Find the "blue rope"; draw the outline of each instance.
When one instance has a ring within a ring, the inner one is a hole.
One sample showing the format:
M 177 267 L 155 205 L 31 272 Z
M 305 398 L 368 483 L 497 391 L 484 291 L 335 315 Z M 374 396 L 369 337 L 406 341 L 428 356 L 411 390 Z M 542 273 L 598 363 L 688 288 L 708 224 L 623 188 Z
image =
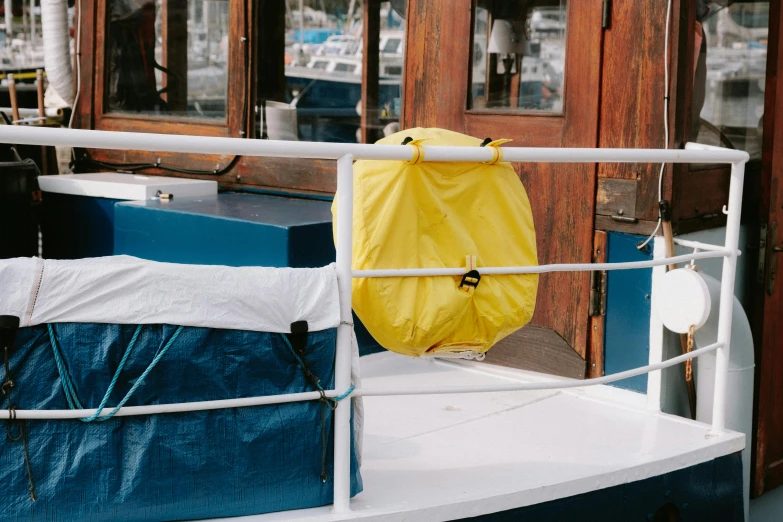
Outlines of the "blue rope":
M 71 380 L 57 345 L 53 327 L 49 324 L 47 324 L 50 342 L 52 347 L 56 365 L 61 379 L 61 384 L 70 409 L 83 409 L 83 408 L 77 396 Z
M 351 384 L 347 391 L 333 399 L 336 403 L 350 396 L 353 391 L 355 390 L 355 385 Z
M 142 328 L 140 324 L 136 329 L 132 338 L 128 345 L 115 373 L 99 406 L 95 413 L 88 417 L 79 419 L 84 422 L 105 421 L 113 417 L 131 397 L 136 390 L 173 344 L 183 329 L 182 325 L 178 327 L 164 346 L 156 355 L 152 361 L 119 403 L 106 415 L 100 416 L 113 391 L 120 374 L 140 334 Z M 53 327 L 47 323 L 50 340 L 65 396 L 71 409 L 84 409 L 77 397 L 74 386 L 56 342 Z

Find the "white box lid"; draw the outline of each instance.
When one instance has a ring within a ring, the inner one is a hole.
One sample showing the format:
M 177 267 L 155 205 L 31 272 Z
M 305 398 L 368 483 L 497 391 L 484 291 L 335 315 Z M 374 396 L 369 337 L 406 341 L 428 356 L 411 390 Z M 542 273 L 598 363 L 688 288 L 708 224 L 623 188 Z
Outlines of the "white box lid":
M 42 192 L 125 200 L 148 200 L 157 197 L 158 193 L 171 194 L 175 197 L 197 197 L 217 195 L 217 182 L 212 180 L 202 180 L 110 172 L 112 173 L 98 173 L 40 176 L 37 179 Z

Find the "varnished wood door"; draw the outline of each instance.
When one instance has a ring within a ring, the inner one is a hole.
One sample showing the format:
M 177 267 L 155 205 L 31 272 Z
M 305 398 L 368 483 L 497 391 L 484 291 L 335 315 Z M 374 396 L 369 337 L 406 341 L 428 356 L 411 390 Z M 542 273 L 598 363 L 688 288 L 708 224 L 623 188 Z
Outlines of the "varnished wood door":
M 471 58 L 473 2 L 469 0 L 409 0 L 406 54 L 406 73 L 403 90 L 403 128 L 422 127 L 441 127 L 480 137 L 513 138 L 512 146 L 531 147 L 595 147 L 598 143 L 598 116 L 601 66 L 602 0 L 570 0 L 567 4 L 567 24 L 563 114 L 555 115 L 502 111 L 475 111 L 467 109 L 468 91 Z M 582 263 L 592 261 L 596 166 L 585 164 L 514 164 L 530 196 L 536 226 L 539 263 Z M 584 377 L 584 361 L 588 339 L 588 316 L 589 278 L 587 274 L 560 273 L 543 275 L 540 279 L 538 298 L 533 324 L 557 334 L 544 343 L 550 347 L 567 343 L 582 363 L 580 376 L 571 371 L 563 372 L 572 377 Z M 505 352 L 526 349 L 524 345 L 542 338 L 540 333 L 527 336 L 528 343 L 493 348 L 488 359 Z
M 781 0 L 773 0 L 770 4 L 770 25 L 769 29 L 762 154 L 761 205 L 760 222 L 767 225 L 767 239 L 762 252 L 765 258 L 765 275 L 762 286 L 758 290 L 758 300 L 761 305 L 756 324 L 762 327 L 756 331 L 757 433 L 754 450 L 755 473 L 752 492 L 756 496 L 783 484 L 783 272 L 783 179 L 783 82 L 778 81 L 783 70 L 783 42 L 781 38 Z

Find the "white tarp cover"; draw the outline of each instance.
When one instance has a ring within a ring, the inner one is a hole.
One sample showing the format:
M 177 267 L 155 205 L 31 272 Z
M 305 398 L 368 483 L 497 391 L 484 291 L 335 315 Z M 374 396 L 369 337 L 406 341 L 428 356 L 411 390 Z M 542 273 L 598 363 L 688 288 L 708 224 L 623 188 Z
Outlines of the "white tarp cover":
M 191 265 L 154 262 L 127 256 L 113 256 L 79 260 L 43 260 L 35 258 L 20 258 L 0 261 L 0 314 L 18 316 L 22 326 L 62 322 L 132 324 L 163 324 L 282 333 L 289 333 L 291 322 L 305 320 L 311 332 L 337 327 L 340 322 L 337 277 L 333 265 L 321 268 L 295 268 L 235 267 Z
M 64 322 L 126 324 L 162 324 L 281 333 L 290 333 L 291 322 L 305 320 L 311 332 L 339 327 L 340 316 L 337 275 L 333 265 L 317 268 L 234 267 L 161 263 L 128 256 L 110 256 L 77 260 L 44 260 L 36 258 L 20 258 L 0 260 L 0 314 L 20 317 L 21 326 Z M 361 398 L 354 398 L 354 433 L 358 459 L 361 463 L 363 408 Z M 358 343 L 352 330 L 352 383 L 360 387 Z

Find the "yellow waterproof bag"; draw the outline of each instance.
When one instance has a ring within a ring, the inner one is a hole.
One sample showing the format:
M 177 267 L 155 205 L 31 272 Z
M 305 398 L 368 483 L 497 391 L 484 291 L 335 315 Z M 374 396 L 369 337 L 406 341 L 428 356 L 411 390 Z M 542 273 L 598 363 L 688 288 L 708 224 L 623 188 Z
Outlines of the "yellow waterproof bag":
M 354 166 L 353 266 L 357 269 L 426 268 L 466 268 L 462 276 L 367 278 L 353 279 L 353 309 L 372 335 L 384 348 L 410 356 L 484 353 L 494 344 L 530 321 L 534 312 L 538 275 L 480 275 L 481 267 L 526 266 L 537 265 L 535 233 L 531 209 L 524 187 L 510 164 L 502 162 L 501 140 L 487 144 L 495 151 L 494 161 L 487 163 L 432 163 L 420 161 L 424 150 L 418 145 L 480 147 L 482 140 L 446 130 L 416 128 L 397 133 L 380 140 L 378 144 L 399 144 L 409 141 L 414 149 L 414 162 L 365 160 L 357 161 Z M 332 207 L 335 225 L 337 198 Z

